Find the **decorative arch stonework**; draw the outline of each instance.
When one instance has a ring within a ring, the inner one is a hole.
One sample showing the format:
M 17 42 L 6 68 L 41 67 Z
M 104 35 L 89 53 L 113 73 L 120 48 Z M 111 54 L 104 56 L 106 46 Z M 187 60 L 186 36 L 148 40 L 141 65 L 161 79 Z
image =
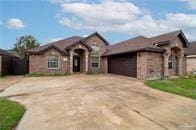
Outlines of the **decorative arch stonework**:
M 180 42 L 177 42 L 173 43 L 166 47 L 165 50 L 166 50 L 164 54 L 163 53 L 164 61 L 164 77 L 168 77 L 172 76 L 181 75 L 183 74 L 183 69 L 182 71 L 183 66 L 184 50 L 182 44 L 178 43 Z M 172 55 L 172 68 L 169 68 L 169 57 L 170 59 Z
M 73 72 L 74 66 L 73 67 L 74 60 L 73 60 L 74 58 L 74 53 L 78 53 L 80 58 L 80 71 L 78 72 L 87 73 L 88 71 L 89 55 L 89 51 L 87 47 L 86 47 L 82 44 L 78 43 L 69 50 L 70 56 L 70 71 L 71 75 L 74 71 Z

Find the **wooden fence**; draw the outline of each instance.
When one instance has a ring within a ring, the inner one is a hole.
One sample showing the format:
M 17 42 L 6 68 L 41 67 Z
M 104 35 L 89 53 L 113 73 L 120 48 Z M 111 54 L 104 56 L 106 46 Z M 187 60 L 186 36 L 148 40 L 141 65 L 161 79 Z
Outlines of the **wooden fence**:
M 22 59 L 16 57 L 8 56 L 3 55 L 1 61 L 1 75 L 24 75 L 28 73 L 28 58 Z

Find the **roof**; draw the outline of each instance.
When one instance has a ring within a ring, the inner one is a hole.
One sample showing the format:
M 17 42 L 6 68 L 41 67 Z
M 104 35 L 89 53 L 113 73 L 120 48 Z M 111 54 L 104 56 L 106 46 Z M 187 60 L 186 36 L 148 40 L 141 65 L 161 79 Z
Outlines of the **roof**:
M 142 51 L 152 51 L 163 52 L 165 51 L 161 48 L 157 46 L 153 45 L 154 44 L 150 42 L 150 39 L 143 36 L 139 36 L 137 37 L 136 37 L 132 39 L 127 40 L 116 44 L 108 47 L 106 52 L 105 52 L 104 56 L 107 56 L 119 54 L 131 52 Z
M 67 50 L 71 49 L 71 47 L 72 47 L 76 44 L 80 43 L 82 44 L 90 50 L 91 50 L 91 47 L 85 43 L 86 40 L 95 35 L 96 35 L 106 43 L 107 46 L 109 44 L 108 41 L 107 41 L 97 32 L 94 33 L 86 37 L 74 36 L 61 40 L 49 43 L 49 44 L 44 45 L 37 47 L 34 48 L 27 51 L 28 53 L 33 54 L 42 54 L 49 49 L 54 48 L 56 49 L 64 55 L 68 55 L 69 54 Z
M 69 53 L 64 49 L 74 43 L 79 41 L 83 38 L 79 36 L 73 36 L 62 40 L 56 41 L 48 44 L 33 48 L 29 50 L 28 49 L 28 53 L 35 54 L 41 54 L 48 50 L 48 49 L 53 48 L 54 48 L 66 55 L 67 54 Z
M 95 32 L 85 38 L 84 41 L 95 35 L 99 37 L 101 39 L 107 44 L 105 45 L 109 45 L 109 42 L 97 32 Z
M 154 37 L 148 38 L 143 36 L 139 36 L 132 39 L 127 40 L 110 46 L 109 45 L 106 51 L 103 56 L 107 56 L 119 54 L 131 52 L 144 51 L 148 51 L 159 52 L 161 53 L 165 51 L 164 49 L 159 46 L 164 45 L 166 45 L 172 43 L 173 39 L 174 41 L 176 37 L 178 37 L 182 40 L 184 47 L 188 47 L 189 42 L 188 41 L 181 30 L 176 31 L 172 32 L 171 32 L 159 35 Z
M 184 47 L 188 47 L 189 45 L 189 43 L 187 39 L 182 31 L 183 30 L 178 30 L 176 31 L 175 31 L 163 34 L 150 38 L 152 42 L 157 44 L 160 45 L 165 45 L 167 43 L 171 43 L 174 39 L 175 41 L 175 39 L 177 36 L 182 40 L 183 44 Z
M 185 49 L 185 54 L 188 55 L 196 55 L 196 41 L 193 42 L 192 41 L 189 47 Z
M 4 55 L 8 56 L 17 57 L 11 53 L 8 52 L 8 51 L 0 49 L 0 55 Z

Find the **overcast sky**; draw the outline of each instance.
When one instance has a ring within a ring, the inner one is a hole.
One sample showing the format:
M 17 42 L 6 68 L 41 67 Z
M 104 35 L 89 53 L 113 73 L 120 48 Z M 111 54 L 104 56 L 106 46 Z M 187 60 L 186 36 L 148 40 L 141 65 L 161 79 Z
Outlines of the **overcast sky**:
M 132 38 L 138 35 L 142 35 L 149 37 L 163 33 L 172 31 L 182 29 L 185 34 L 190 41 L 196 40 L 196 0 L 94 0 L 96 1 L 88 0 L 0 0 L 0 48 L 7 49 L 11 49 L 14 45 L 17 38 L 23 35 L 33 35 L 39 42 L 43 44 L 71 36 L 75 35 L 86 36 L 96 31 L 97 31 L 102 35 L 112 44 L 124 40 Z

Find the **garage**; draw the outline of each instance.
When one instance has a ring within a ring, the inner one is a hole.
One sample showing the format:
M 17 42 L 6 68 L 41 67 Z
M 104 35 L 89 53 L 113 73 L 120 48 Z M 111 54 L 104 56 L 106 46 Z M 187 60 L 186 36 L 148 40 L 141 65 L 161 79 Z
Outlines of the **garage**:
M 119 55 L 109 56 L 108 59 L 108 73 L 122 75 L 124 76 L 135 77 L 136 79 L 137 75 L 137 53 L 128 53 L 130 54 L 125 54 Z

